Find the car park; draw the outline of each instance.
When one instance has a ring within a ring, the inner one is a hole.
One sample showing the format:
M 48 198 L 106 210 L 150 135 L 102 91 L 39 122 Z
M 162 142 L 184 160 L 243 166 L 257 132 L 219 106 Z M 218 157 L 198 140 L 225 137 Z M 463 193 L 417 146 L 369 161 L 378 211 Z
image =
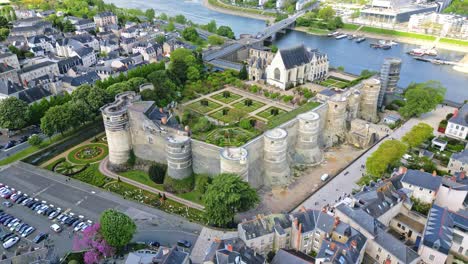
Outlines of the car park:
M 47 217 L 51 220 L 52 220 L 57 217 L 60 213 L 60 211 L 58 210 L 53 212 Z
M 33 233 L 36 229 L 35 228 L 31 226 L 32 227 L 30 227 L 23 232 L 21 234 L 22 237 L 26 237 Z
M 6 201 L 1 204 L 7 207 L 12 207 L 13 205 L 11 202 L 7 201 Z
M 18 225 L 20 225 L 22 223 L 21 220 L 19 220 L 17 221 L 12 224 L 11 223 L 10 231 L 14 231 Z
M 17 219 L 19 218 L 15 218 L 10 221 L 9 222 L 7 225 L 7 227 L 9 227 L 10 229 L 11 226 L 21 220 Z
M 6 233 L 0 236 L 0 241 L 3 242 L 5 241 L 10 237 L 14 235 L 14 233 Z
M 14 230 L 15 232 L 19 232 L 21 228 L 25 227 L 26 226 L 28 225 L 26 223 L 22 223 L 18 225 L 17 225 Z
M 17 244 L 20 239 L 18 236 L 14 236 L 10 238 L 3 243 L 3 247 L 6 249 L 13 247 L 16 243 Z

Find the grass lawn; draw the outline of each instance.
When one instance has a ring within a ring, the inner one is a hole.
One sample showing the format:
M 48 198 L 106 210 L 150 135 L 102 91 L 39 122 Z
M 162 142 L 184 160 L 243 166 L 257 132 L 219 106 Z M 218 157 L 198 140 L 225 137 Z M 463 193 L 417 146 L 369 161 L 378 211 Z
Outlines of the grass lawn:
M 31 146 L 29 147 L 10 156 L 9 156 L 2 160 L 0 160 L 0 166 L 6 165 L 16 161 L 19 160 L 20 160 L 28 156 L 41 149 L 40 147 L 35 146 Z
M 245 99 L 241 101 L 234 104 L 233 105 L 236 109 L 243 110 L 241 111 L 251 112 L 255 110 L 260 108 L 266 104 L 253 100 L 252 101 L 252 105 L 249 106 L 245 105 L 245 103 L 247 99 Z
M 237 122 L 237 121 L 229 112 L 225 115 L 223 115 L 223 109 L 226 109 L 231 110 L 228 108 L 224 108 L 217 111 L 210 115 L 212 117 L 221 121 L 225 123 L 230 123 Z
M 124 177 L 138 182 L 157 189 L 159 190 L 163 190 L 163 185 L 161 184 L 157 184 L 150 179 L 148 174 L 144 171 L 138 170 L 133 170 L 131 171 L 121 172 L 118 174 Z
M 69 153 L 67 158 L 70 161 L 77 164 L 84 164 L 93 163 L 101 160 L 108 155 L 108 148 L 106 144 L 94 143 L 90 144 L 89 144 L 76 148 Z M 91 151 L 88 154 L 87 151 Z M 94 151 L 96 152 L 91 152 Z
M 186 193 L 178 194 L 177 195 L 177 196 L 182 198 L 199 204 L 204 205 L 203 200 L 203 194 L 200 193 L 195 191 L 194 191 Z
M 220 107 L 221 107 L 221 105 L 210 100 L 206 100 L 208 101 L 208 106 L 202 105 L 201 100 L 188 105 L 188 107 L 202 114 L 204 114 Z
M 208 143 L 216 145 L 221 147 L 230 146 L 241 146 L 256 136 L 261 132 L 259 131 L 255 132 L 243 129 L 239 127 L 232 127 L 228 128 L 220 128 L 215 130 L 208 134 L 205 141 Z
M 313 109 L 319 106 L 321 104 L 317 102 L 309 102 L 289 112 L 284 112 L 284 113 L 277 116 L 273 119 L 268 121 L 268 128 L 273 128 L 290 120 L 294 118 L 299 114 L 304 113 Z
M 102 187 L 108 182 L 112 181 L 113 180 L 100 173 L 99 168 L 99 164 L 91 164 L 87 169 L 73 176 L 72 178 L 76 179 L 81 181 L 98 187 Z
M 279 108 L 273 107 L 269 107 L 269 108 L 257 114 L 257 116 L 264 118 L 268 120 L 269 120 L 284 113 L 286 113 L 287 112 Z M 279 110 L 278 115 L 272 115 L 271 112 L 272 109 L 277 109 Z
M 216 94 L 210 97 L 221 102 L 228 104 L 236 100 L 237 100 L 242 97 L 242 96 L 232 92 L 230 92 L 230 96 L 229 97 L 225 97 L 223 96 L 223 92 Z
M 347 87 L 348 83 L 348 82 L 331 77 L 325 80 L 320 82 L 319 84 L 324 86 L 327 87 L 334 87 L 342 89 Z

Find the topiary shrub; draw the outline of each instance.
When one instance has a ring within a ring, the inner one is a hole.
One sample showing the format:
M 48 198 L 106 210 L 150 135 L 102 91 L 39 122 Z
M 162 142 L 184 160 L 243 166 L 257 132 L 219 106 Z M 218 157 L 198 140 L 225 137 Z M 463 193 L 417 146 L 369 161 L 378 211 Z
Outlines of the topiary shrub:
M 191 176 L 181 180 L 172 178 L 170 176 L 166 176 L 164 179 L 164 190 L 169 192 L 176 193 L 184 193 L 192 191 L 194 187 L 194 177 L 193 175 Z
M 151 180 L 156 183 L 158 184 L 162 184 L 164 181 L 165 175 L 167 170 L 167 166 L 163 164 L 154 164 L 149 167 L 148 174 Z

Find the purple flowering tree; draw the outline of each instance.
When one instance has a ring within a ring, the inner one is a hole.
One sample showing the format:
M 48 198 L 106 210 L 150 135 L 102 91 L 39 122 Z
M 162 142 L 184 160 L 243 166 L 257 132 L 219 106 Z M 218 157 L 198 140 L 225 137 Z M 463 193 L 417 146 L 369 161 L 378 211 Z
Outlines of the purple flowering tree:
M 75 236 L 73 243 L 73 250 L 77 251 L 86 250 L 88 251 L 84 255 L 84 262 L 87 264 L 93 264 L 98 263 L 100 259 L 112 256 L 115 250 L 108 244 L 100 233 L 100 224 L 96 223 L 83 231 L 81 236 Z

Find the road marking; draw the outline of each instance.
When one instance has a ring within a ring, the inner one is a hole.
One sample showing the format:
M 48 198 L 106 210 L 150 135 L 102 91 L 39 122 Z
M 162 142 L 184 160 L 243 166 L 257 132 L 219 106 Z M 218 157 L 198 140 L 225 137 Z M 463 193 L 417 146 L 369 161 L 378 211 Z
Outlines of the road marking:
M 32 198 L 34 198 L 38 196 L 39 195 L 44 192 L 51 187 L 55 185 L 53 184 L 51 185 L 50 185 L 38 192 L 33 195 Z
M 87 199 L 87 196 L 84 197 L 84 198 L 75 203 L 76 206 L 80 205 L 81 203 Z

